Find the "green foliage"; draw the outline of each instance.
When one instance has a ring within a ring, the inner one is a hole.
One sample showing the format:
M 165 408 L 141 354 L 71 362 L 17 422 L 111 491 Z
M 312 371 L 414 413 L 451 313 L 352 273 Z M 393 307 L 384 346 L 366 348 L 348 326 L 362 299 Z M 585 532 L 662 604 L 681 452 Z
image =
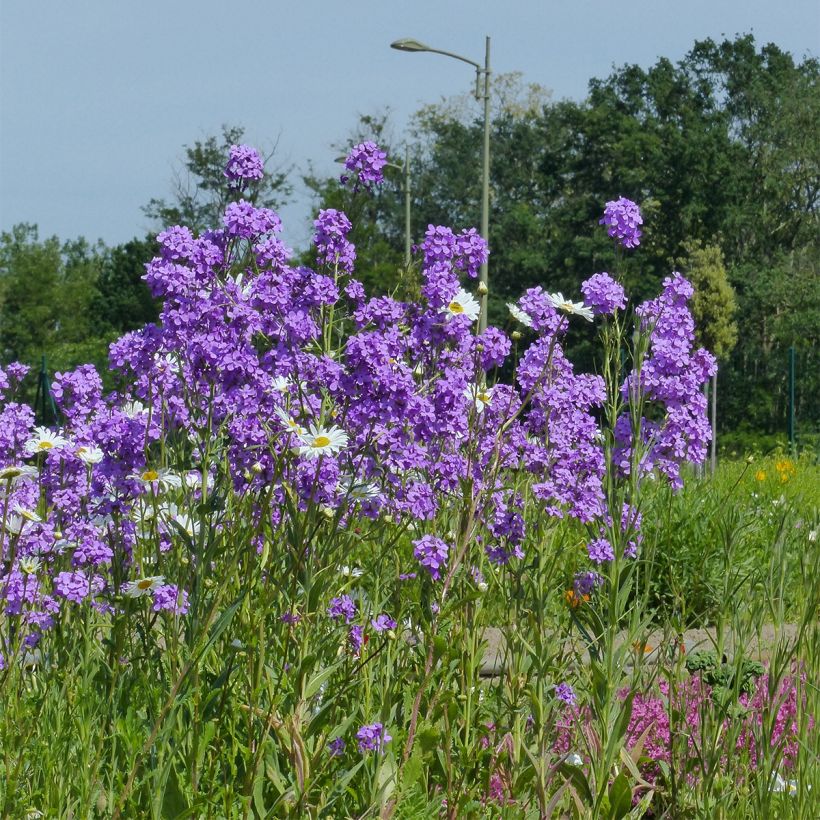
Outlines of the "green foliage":
M 725 359 L 734 347 L 737 340 L 738 330 L 735 320 L 736 304 L 734 292 L 728 280 L 721 249 L 716 246 L 704 246 L 699 243 L 691 243 L 687 248 L 688 252 L 683 271 L 692 284 L 694 289 L 691 307 L 699 343 L 714 353 L 719 360 Z
M 577 296 L 580 282 L 598 270 L 617 272 L 637 301 L 652 294 L 677 260 L 686 260 L 695 277 L 703 266 L 701 291 L 715 311 L 704 309 L 701 337 L 715 345 L 722 362 L 718 417 L 721 434 L 745 423 L 760 434 L 785 430 L 785 354 L 789 344 L 798 347 L 797 429 L 808 434 L 820 427 L 820 370 L 815 353 L 820 332 L 819 204 L 820 150 L 820 65 L 815 58 L 798 61 L 772 44 L 758 47 L 750 35 L 720 42 L 699 41 L 678 64 L 663 58 L 647 69 L 629 64 L 590 82 L 587 100 L 549 102 L 512 81 L 507 101 L 495 100 L 491 132 L 490 321 L 504 324 L 507 302 L 535 284 Z M 411 160 L 413 179 L 413 238 L 417 243 L 429 223 L 462 227 L 479 225 L 482 120 L 467 96 L 424 108 L 414 122 Z M 357 227 L 364 257 L 399 260 L 403 216 L 398 186 L 391 183 L 360 212 Z M 641 202 L 645 223 L 640 266 L 619 252 L 596 223 L 605 202 L 620 194 Z M 345 203 L 334 180 L 312 181 L 321 206 Z M 578 331 L 571 353 L 586 365 L 588 339 Z M 372 139 L 388 133 L 382 117 L 377 128 L 364 128 Z M 738 344 L 734 341 L 731 288 L 735 293 Z M 377 283 L 388 291 L 396 279 L 381 274 Z M 382 139 L 394 161 L 402 153 Z
M 736 692 L 750 695 L 754 690 L 756 681 L 765 671 L 763 664 L 757 661 L 743 659 L 738 669 L 734 663 L 729 663 L 724 659 L 719 659 L 714 651 L 701 650 L 694 652 L 687 656 L 685 663 L 687 671 L 691 674 L 699 674 L 704 683 L 711 687 L 731 692 Z

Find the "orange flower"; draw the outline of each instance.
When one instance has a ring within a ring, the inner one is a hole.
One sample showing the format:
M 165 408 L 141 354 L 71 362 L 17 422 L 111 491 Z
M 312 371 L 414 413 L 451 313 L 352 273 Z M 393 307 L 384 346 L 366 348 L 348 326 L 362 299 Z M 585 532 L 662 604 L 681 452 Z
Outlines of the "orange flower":
M 782 483 L 786 482 L 796 474 L 796 467 L 793 461 L 787 458 L 783 458 L 776 462 L 775 467 Z
M 585 594 L 580 598 L 573 589 L 566 589 L 564 596 L 567 603 L 572 609 L 577 609 L 581 604 L 590 600 L 590 596 Z
M 766 477 L 766 473 L 762 470 L 758 470 L 755 474 L 755 476 L 756 480 L 760 482 L 765 481 Z

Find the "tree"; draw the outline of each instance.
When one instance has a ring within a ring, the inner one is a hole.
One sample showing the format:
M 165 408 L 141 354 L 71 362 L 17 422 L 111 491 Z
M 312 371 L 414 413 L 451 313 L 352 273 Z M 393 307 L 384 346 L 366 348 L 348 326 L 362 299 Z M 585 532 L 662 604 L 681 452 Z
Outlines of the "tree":
M 780 339 L 818 338 L 817 312 L 808 307 L 817 286 L 811 278 L 818 255 L 818 209 L 820 189 L 820 133 L 813 124 L 820 118 L 820 64 L 811 58 L 799 62 L 772 44 L 758 47 L 749 35 L 722 42 L 701 41 L 678 63 L 662 58 L 648 68 L 628 64 L 591 83 L 585 101 L 497 106 L 493 112 L 491 140 L 490 321 L 506 322 L 505 302 L 536 284 L 579 297 L 579 284 L 592 273 L 605 270 L 620 274 L 634 303 L 654 295 L 677 261 L 688 258 L 693 242 L 720 253 L 738 304 L 739 342 L 723 359 L 721 427 L 737 427 L 748 420 L 756 430 L 771 432 L 780 426 L 783 392 L 768 351 L 780 356 Z M 413 233 L 419 239 L 429 222 L 467 228 L 479 224 L 482 119 L 463 99 L 421 109 L 412 130 Z M 402 216 L 395 188 L 390 195 L 373 198 L 360 210 L 357 231 L 382 258 L 399 257 Z M 639 252 L 623 258 L 597 223 L 605 202 L 622 195 L 641 203 L 646 225 Z M 800 386 L 804 428 L 820 425 L 817 379 L 808 376 Z M 569 351 L 581 364 L 589 349 L 583 329 L 573 329 Z M 342 202 L 334 179 L 332 186 L 315 185 L 321 204 Z M 799 367 L 805 372 L 813 350 L 798 346 Z M 795 298 L 804 302 L 793 311 L 790 306 Z
M 148 323 L 156 321 L 159 314 L 158 305 L 143 279 L 146 264 L 157 253 L 156 242 L 150 238 L 141 240 L 135 238 L 106 252 L 103 258 L 90 308 L 98 323 L 98 327 L 107 334 L 122 333 L 137 329 Z
M 204 141 L 195 141 L 193 146 L 184 146 L 185 153 L 184 170 L 176 170 L 173 182 L 173 200 L 169 202 L 163 199 L 152 198 L 143 209 L 144 213 L 155 222 L 158 230 L 173 225 L 185 225 L 197 232 L 220 227 L 223 212 L 229 200 L 225 183 L 224 170 L 231 145 L 242 143 L 244 132 L 243 127 L 223 125 L 220 137 L 208 136 Z M 276 209 L 286 203 L 292 192 L 292 187 L 288 181 L 289 168 L 267 168 L 263 179 L 250 186 L 244 198 L 256 205 Z M 264 159 L 268 165 L 275 153 L 275 146 Z
M 17 360 L 37 368 L 42 356 L 47 356 L 50 369 L 67 369 L 87 360 L 102 365 L 105 361 L 107 344 L 91 308 L 104 250 L 101 246 L 91 246 L 83 239 L 62 243 L 55 237 L 40 240 L 36 225 L 20 224 L 0 235 L 0 356 L 5 361 Z
M 737 342 L 738 328 L 734 318 L 737 306 L 734 292 L 728 279 L 721 249 L 715 245 L 704 245 L 699 242 L 692 242 L 687 247 L 688 254 L 684 264 L 684 270 L 694 288 L 691 307 L 696 329 L 696 337 L 699 344 L 712 352 L 719 361 L 725 361 Z M 710 414 L 712 433 L 710 460 L 711 470 L 714 475 L 716 467 L 717 425 L 717 372 L 712 377 L 709 389 L 704 391 L 708 397 L 711 392 L 711 409 Z

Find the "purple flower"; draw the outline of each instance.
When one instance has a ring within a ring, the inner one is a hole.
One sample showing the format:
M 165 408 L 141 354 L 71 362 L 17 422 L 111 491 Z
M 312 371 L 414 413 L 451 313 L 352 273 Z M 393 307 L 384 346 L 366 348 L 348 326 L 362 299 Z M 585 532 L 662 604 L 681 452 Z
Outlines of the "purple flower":
M 354 191 L 358 191 L 360 186 L 369 191 L 372 186 L 381 184 L 384 179 L 382 170 L 387 163 L 387 154 L 381 150 L 375 142 L 365 141 L 355 146 L 345 160 L 345 168 L 352 173 L 354 180 Z M 341 175 L 340 180 L 341 184 L 347 184 L 351 177 L 347 175 Z
M 229 150 L 229 160 L 224 171 L 224 176 L 233 182 L 260 180 L 263 176 L 263 162 L 259 154 L 253 147 L 246 145 L 232 145 Z
M 362 726 L 357 732 L 358 748 L 361 753 L 381 750 L 384 745 L 393 738 L 386 733 L 382 723 L 375 723 Z
M 352 224 L 344 213 L 335 209 L 320 210 L 318 217 L 314 222 L 315 231 L 313 241 L 316 246 L 319 262 L 330 266 L 338 265 L 339 269 L 348 273 L 352 273 L 356 255 L 354 245 L 347 240 L 347 235 L 352 228 Z
M 600 537 L 589 542 L 587 546 L 589 558 L 594 562 L 599 564 L 608 561 L 612 561 L 615 557 L 613 549 L 610 543 L 606 538 Z
M 53 586 L 54 594 L 79 604 L 84 600 L 91 596 L 92 592 L 97 591 L 94 587 L 99 585 L 94 583 L 81 571 L 74 572 L 61 572 L 54 579 Z
M 636 203 L 624 197 L 620 197 L 617 201 L 607 201 L 603 217 L 599 220 L 599 224 L 608 226 L 608 236 L 618 239 L 625 248 L 636 248 L 640 243 L 641 232 L 639 227 L 643 222 L 639 207 Z
M 376 632 L 382 632 L 395 629 L 397 625 L 396 621 L 391 618 L 383 613 L 371 620 L 371 625 Z
M 348 624 L 355 618 L 357 610 L 356 605 L 351 596 L 346 594 L 332 599 L 328 608 L 328 614 L 332 619 L 337 620 L 343 616 Z
M 336 737 L 328 743 L 328 751 L 330 756 L 334 757 L 342 755 L 346 747 L 346 743 L 342 737 Z
M 603 577 L 599 573 L 592 571 L 575 574 L 573 585 L 575 594 L 579 597 L 591 595 L 593 591 L 604 583 Z
M 284 623 L 292 625 L 298 624 L 301 619 L 301 617 L 298 613 L 294 612 L 285 612 L 280 616 L 280 620 Z
M 439 579 L 441 569 L 446 565 L 449 549 L 448 544 L 439 538 L 428 534 L 419 539 L 412 542 L 414 546 L 414 556 L 430 573 L 431 577 L 435 580 Z
M 185 615 L 188 611 L 188 592 L 181 590 L 174 584 L 161 585 L 153 591 L 153 604 L 152 608 L 154 612 L 166 611 L 176 615 Z
M 597 315 L 611 315 L 617 310 L 623 310 L 626 306 L 626 297 L 623 287 L 605 272 L 593 274 L 594 275 L 582 283 L 581 290 L 584 295 L 584 301 L 587 306 L 591 307 Z
M 555 695 L 557 699 L 568 705 L 573 706 L 576 704 L 577 700 L 574 690 L 568 683 L 564 682 L 555 686 Z
M 363 627 L 360 625 L 355 625 L 350 628 L 348 635 L 348 642 L 354 655 L 358 656 L 364 643 L 365 637 Z

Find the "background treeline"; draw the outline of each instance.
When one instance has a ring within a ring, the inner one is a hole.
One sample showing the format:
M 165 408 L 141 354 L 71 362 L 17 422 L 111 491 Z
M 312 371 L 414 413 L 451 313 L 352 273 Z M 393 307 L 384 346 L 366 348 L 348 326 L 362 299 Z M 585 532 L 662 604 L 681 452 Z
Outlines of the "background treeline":
M 632 65 L 590 82 L 586 100 L 553 102 L 541 87 L 522 83 L 519 75 L 496 77 L 493 103 L 490 244 L 491 322 L 508 325 L 505 303 L 536 283 L 579 299 L 579 283 L 596 270 L 621 272 L 636 300 L 654 293 L 665 275 L 677 268 L 693 278 L 702 298 L 697 306 L 704 341 L 721 353 L 718 424 L 728 449 L 767 448 L 786 433 L 787 349 L 796 347 L 798 430 L 808 444 L 820 428 L 820 369 L 816 350 L 820 337 L 820 66 L 815 58 L 798 61 L 772 44 L 759 48 L 750 35 L 718 43 L 701 41 L 677 64 L 662 58 L 648 70 Z M 154 253 L 151 240 L 136 240 L 114 248 L 39 238 L 33 226 L 18 226 L 0 239 L 0 360 L 20 359 L 34 364 L 46 353 L 51 369 L 105 359 L 106 344 L 118 334 L 155 319 L 157 309 L 140 280 L 142 265 Z M 422 109 L 415 117 L 409 134 L 395 135 L 387 115 L 363 116 L 355 134 L 338 146 L 341 154 L 353 140 L 374 138 L 387 148 L 394 163 L 401 164 L 406 146 L 410 153 L 413 242 L 419 241 L 430 222 L 462 227 L 479 225 L 482 119 L 467 95 Z M 409 286 L 403 269 L 404 226 L 403 173 L 388 167 L 387 182 L 375 196 L 341 189 L 336 178 L 305 177 L 319 207 L 343 207 L 353 219 L 359 274 L 371 291 Z M 186 149 L 187 161 L 171 203 L 154 199 L 145 210 L 158 224 L 179 221 L 201 228 L 215 223 L 225 146 L 241 137 L 241 128 L 226 128 L 222 134 Z M 641 252 L 619 259 L 604 230 L 595 226 L 604 202 L 622 195 L 641 203 L 646 220 Z M 291 193 L 289 173 L 279 169 L 256 194 L 259 202 L 276 207 Z M 572 344 L 574 355 L 588 366 L 592 348 L 582 328 Z

